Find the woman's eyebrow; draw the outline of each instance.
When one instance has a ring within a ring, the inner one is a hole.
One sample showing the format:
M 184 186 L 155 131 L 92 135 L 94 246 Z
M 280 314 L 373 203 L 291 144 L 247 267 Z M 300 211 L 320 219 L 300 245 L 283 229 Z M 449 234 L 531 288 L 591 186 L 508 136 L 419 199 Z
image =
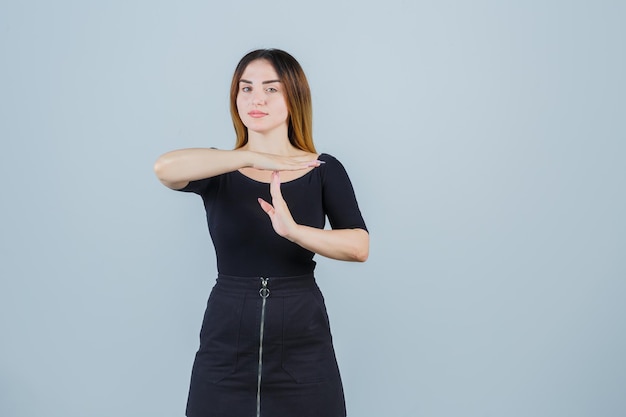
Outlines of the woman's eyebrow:
M 278 83 L 281 81 L 277 79 L 275 80 L 271 80 L 263 81 L 262 84 Z M 252 81 L 247 80 L 243 79 L 239 79 L 241 80 L 238 82 L 242 83 L 253 84 Z

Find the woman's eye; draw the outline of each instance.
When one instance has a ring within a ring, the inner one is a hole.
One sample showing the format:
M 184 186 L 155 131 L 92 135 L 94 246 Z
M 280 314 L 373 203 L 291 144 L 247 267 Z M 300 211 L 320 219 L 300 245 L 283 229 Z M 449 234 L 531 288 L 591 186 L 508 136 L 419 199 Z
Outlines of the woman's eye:
M 246 86 L 242 88 L 241 91 L 246 92 L 250 92 L 251 90 L 251 88 Z
M 274 93 L 278 91 L 276 88 L 272 87 L 268 87 L 266 90 L 267 92 Z

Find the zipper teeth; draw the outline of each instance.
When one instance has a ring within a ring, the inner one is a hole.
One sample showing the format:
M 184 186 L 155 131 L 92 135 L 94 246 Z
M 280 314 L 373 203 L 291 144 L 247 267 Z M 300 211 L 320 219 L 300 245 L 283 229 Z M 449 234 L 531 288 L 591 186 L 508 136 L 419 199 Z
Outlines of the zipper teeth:
M 269 295 L 269 289 L 267 288 L 268 278 L 261 278 L 261 282 L 262 288 L 258 291 L 262 299 L 261 315 L 259 335 L 260 336 L 259 349 L 258 371 L 257 382 L 257 401 L 256 416 L 260 417 L 261 388 L 262 367 L 263 363 L 263 349 L 264 327 L 265 318 L 266 300 Z

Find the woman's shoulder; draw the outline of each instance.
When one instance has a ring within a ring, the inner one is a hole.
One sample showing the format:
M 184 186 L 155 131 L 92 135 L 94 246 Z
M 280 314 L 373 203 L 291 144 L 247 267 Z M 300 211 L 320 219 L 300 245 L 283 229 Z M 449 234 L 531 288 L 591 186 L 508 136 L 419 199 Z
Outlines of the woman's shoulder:
M 324 163 L 319 167 L 321 168 L 320 172 L 322 176 L 329 175 L 332 177 L 336 175 L 347 175 L 346 169 L 342 163 L 338 158 L 331 154 L 323 152 L 324 153 L 320 153 L 318 159 Z
M 330 163 L 335 164 L 340 163 L 338 159 L 334 156 L 328 153 L 323 152 L 321 153 L 320 153 L 318 158 L 319 160 L 324 162 L 325 163 Z

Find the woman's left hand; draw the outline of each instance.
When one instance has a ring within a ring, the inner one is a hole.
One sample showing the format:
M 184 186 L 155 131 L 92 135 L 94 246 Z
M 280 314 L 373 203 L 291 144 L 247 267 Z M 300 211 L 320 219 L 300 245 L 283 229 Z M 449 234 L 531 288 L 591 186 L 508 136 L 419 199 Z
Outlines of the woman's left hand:
M 278 171 L 273 171 L 270 186 L 270 192 L 272 199 L 272 205 L 259 197 L 258 201 L 261 207 L 269 217 L 272 223 L 273 228 L 277 234 L 290 240 L 290 236 L 298 226 L 293 219 L 286 203 L 282 195 L 280 188 L 280 179 Z
M 276 233 L 294 243 L 310 251 L 333 259 L 363 262 L 368 258 L 369 250 L 369 233 L 363 229 L 348 229 L 326 230 L 298 224 L 294 221 L 281 192 L 279 172 L 273 171 L 270 186 L 270 192 L 272 199 L 272 205 L 259 197 L 258 201 L 261 207 L 269 217 Z

